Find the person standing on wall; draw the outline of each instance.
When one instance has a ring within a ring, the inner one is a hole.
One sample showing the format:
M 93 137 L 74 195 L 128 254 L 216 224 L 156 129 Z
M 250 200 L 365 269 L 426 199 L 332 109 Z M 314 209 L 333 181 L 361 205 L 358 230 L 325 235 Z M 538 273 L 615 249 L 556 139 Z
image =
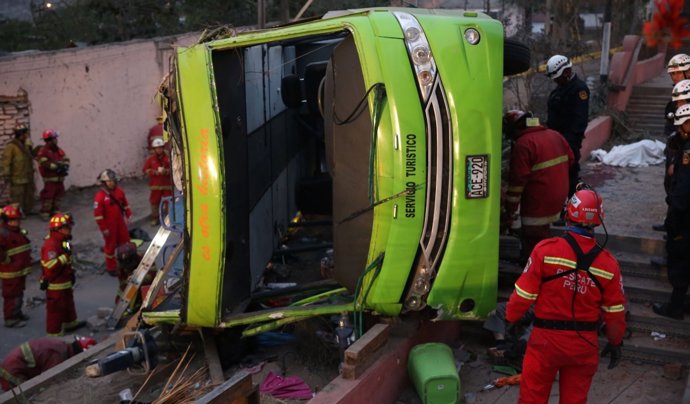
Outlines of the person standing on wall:
M 170 176 L 170 169 L 171 165 L 169 155 L 164 151 L 165 141 L 161 138 L 155 138 L 152 142 L 154 153 L 146 159 L 143 169 L 144 173 L 149 176 L 149 183 L 150 195 L 149 200 L 151 208 L 151 224 L 155 226 L 159 224 L 159 208 L 162 197 L 172 196 L 172 184 Z
M 78 320 L 74 300 L 73 289 L 76 278 L 72 265 L 72 254 L 70 242 L 72 235 L 72 228 L 74 224 L 71 215 L 64 213 L 56 213 L 49 221 L 49 233 L 44 242 L 41 251 L 42 276 L 40 280 L 40 288 L 46 292 L 46 331 L 48 336 L 62 336 L 65 332 L 69 332 L 84 326 L 86 322 Z
M 546 75 L 558 85 L 550 94 L 548 101 L 548 110 L 547 127 L 562 134 L 570 146 L 574 156 L 574 163 L 570 168 L 568 197 L 572 196 L 579 181 L 579 177 L 581 153 L 580 151 L 588 123 L 590 92 L 586 84 L 573 73 L 570 59 L 562 55 L 555 55 L 548 60 Z
M 3 176 L 10 189 L 10 203 L 14 203 L 18 205 L 26 215 L 32 214 L 35 187 L 33 175 L 34 174 L 32 148 L 32 144 L 29 137 L 29 131 L 26 125 L 20 124 L 15 127 L 14 132 L 14 138 L 5 147 L 2 158 Z
M 132 214 L 125 194 L 121 187 L 117 184 L 118 179 L 114 171 L 106 169 L 97 178 L 101 185 L 101 189 L 96 193 L 94 201 L 94 218 L 103 236 L 105 244 L 104 249 L 106 271 L 112 276 L 118 276 L 118 267 L 115 255 L 115 251 L 117 247 L 130 241 L 130 238 L 127 225 Z
M 506 113 L 503 120 L 503 128 L 506 135 L 512 141 L 510 163 L 509 182 L 504 205 L 505 210 L 501 221 L 502 227 L 509 228 L 519 206 L 521 219 L 520 238 L 521 243 L 520 264 L 524 266 L 535 245 L 542 240 L 550 237 L 550 225 L 559 219 L 567 197 L 569 168 L 574 164 L 574 157 L 567 142 L 559 133 L 540 125 L 537 118 L 533 118 L 531 113 L 518 110 L 511 110 Z
M 43 132 L 42 137 L 45 143 L 39 150 L 36 157 L 44 186 L 39 195 L 41 202 L 41 207 L 40 216 L 43 220 L 48 221 L 52 215 L 59 210 L 61 199 L 65 196 L 64 179 L 68 173 L 69 167 L 69 159 L 64 152 L 58 145 L 58 140 L 59 132 L 49 129 Z
M 25 326 L 29 317 L 22 312 L 22 305 L 27 276 L 31 270 L 31 243 L 27 236 L 27 231 L 21 228 L 21 209 L 14 205 L 6 205 L 1 212 L 3 225 L 0 229 L 0 280 L 2 284 L 2 289 L 4 320 L 4 326 L 10 328 L 20 328 Z
M 608 369 L 616 368 L 621 358 L 621 348 L 626 326 L 623 283 L 618 263 L 611 253 L 598 244 L 594 234 L 594 227 L 602 225 L 604 216 L 601 197 L 591 189 L 581 189 L 574 193 L 566 207 L 566 230 L 563 236 L 550 238 L 539 243 L 534 249 L 523 272 L 515 284 L 515 288 L 506 307 L 506 320 L 511 323 L 511 327 L 519 325 L 526 311 L 533 303 L 535 316 L 523 363 L 519 403 L 546 403 L 549 399 L 552 383 L 559 374 L 560 403 L 586 403 L 588 392 L 599 363 L 597 328 L 602 314 L 606 325 L 605 330 L 608 343 L 600 355 L 611 355 Z

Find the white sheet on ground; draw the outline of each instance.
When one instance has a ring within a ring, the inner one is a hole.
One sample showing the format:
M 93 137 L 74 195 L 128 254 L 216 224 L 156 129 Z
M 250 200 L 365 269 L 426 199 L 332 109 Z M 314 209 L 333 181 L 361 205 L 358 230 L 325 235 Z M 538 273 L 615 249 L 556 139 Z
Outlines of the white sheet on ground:
M 598 160 L 607 165 L 626 167 L 644 167 L 659 164 L 665 161 L 664 151 L 665 145 L 662 141 L 646 139 L 632 144 L 615 146 L 608 152 L 602 149 L 598 149 L 591 152 L 590 157 L 593 160 Z

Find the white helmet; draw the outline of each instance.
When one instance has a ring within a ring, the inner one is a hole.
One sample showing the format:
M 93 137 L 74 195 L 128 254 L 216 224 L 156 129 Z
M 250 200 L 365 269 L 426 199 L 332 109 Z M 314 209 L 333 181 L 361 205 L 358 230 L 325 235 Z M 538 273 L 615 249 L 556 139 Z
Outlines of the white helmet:
M 117 182 L 118 180 L 117 176 L 114 171 L 110 169 L 105 170 L 99 174 L 98 179 L 99 181 L 103 182 L 108 181 L 112 181 Z
M 672 94 L 672 101 L 685 100 L 690 99 L 690 80 L 686 79 L 679 82 L 673 87 Z
M 690 69 L 690 56 L 684 53 L 680 53 L 673 56 L 669 61 L 667 65 L 667 72 L 670 73 L 675 72 L 686 71 Z
M 162 138 L 158 137 L 157 137 L 153 139 L 151 143 L 151 147 L 155 148 L 158 147 L 163 147 L 165 144 L 164 140 Z
M 560 55 L 554 55 L 548 60 L 547 64 L 546 75 L 551 79 L 555 79 L 561 76 L 564 70 L 572 67 L 572 63 L 566 56 Z
M 679 126 L 681 125 L 690 118 L 690 104 L 687 104 L 682 106 L 677 109 L 674 115 L 674 125 Z

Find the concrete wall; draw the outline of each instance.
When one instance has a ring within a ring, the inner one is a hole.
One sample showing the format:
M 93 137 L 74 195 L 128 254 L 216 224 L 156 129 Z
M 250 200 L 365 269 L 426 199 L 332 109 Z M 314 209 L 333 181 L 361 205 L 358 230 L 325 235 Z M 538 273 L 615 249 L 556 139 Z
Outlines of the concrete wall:
M 22 89 L 29 95 L 31 136 L 34 144 L 41 144 L 40 135 L 47 127 L 60 131 L 59 143 L 73 162 L 65 186 L 88 186 L 94 184 L 98 172 L 110 167 L 123 176 L 140 175 L 145 156 L 146 136 L 160 110 L 153 99 L 159 84 L 169 68 L 169 59 L 175 47 L 192 45 L 199 34 L 189 34 L 184 36 L 151 40 L 142 40 L 84 48 L 78 48 L 47 52 L 20 53 L 0 58 L 0 95 L 14 96 Z

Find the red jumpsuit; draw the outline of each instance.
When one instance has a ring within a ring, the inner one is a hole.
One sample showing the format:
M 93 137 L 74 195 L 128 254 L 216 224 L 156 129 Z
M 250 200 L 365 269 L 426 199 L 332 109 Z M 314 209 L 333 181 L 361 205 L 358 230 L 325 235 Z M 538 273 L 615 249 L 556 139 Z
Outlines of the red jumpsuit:
M 31 340 L 13 349 L 0 364 L 0 386 L 6 391 L 13 387 L 18 385 L 25 381 L 34 377 L 66 360 L 74 355 L 74 349 L 72 344 L 63 341 L 57 338 L 46 337 Z
M 119 246 L 130 241 L 129 233 L 125 220 L 130 218 L 132 213 L 128 205 L 128 202 L 124 192 L 118 185 L 113 190 L 109 190 L 104 187 L 99 190 L 95 196 L 94 205 L 94 217 L 100 230 L 103 235 L 105 243 L 104 249 L 106 268 L 108 272 L 115 273 L 118 271 L 117 262 L 115 256 L 115 249 Z
M 58 147 L 57 144 L 50 145 L 46 144 L 40 148 L 36 157 L 39 167 L 39 171 L 44 183 L 44 187 L 39 194 L 41 202 L 41 214 L 48 216 L 59 210 L 60 202 L 65 193 L 64 182 L 64 172 L 61 172 L 60 168 L 69 165 L 69 160 L 63 150 Z
M 58 231 L 50 231 L 41 249 L 42 281 L 47 283 L 46 296 L 46 331 L 48 335 L 55 336 L 63 335 L 64 330 L 72 329 L 78 322 L 73 296 L 74 274 L 72 266 L 72 256 L 70 244 L 67 237 Z
M 623 285 L 618 263 L 608 251 L 604 250 L 596 257 L 589 271 L 601 286 L 601 290 L 585 271 L 580 270 L 545 282 L 545 278 L 573 269 L 577 260 L 577 255 L 563 237 L 553 237 L 540 242 L 534 249 L 522 274 L 516 283 L 506 308 L 506 321 L 518 322 L 530 306 L 534 304 L 535 322 L 528 344 L 523 364 L 519 403 L 547 403 L 554 379 L 559 372 L 560 403 L 586 403 L 589 389 L 599 361 L 596 326 L 602 312 L 606 325 L 607 338 L 612 345 L 620 345 L 625 331 L 625 317 Z M 569 232 L 585 254 L 596 245 L 593 238 L 578 234 Z M 573 318 L 580 328 L 579 332 L 562 323 L 573 324 Z M 576 289 L 575 304 L 572 310 L 572 299 Z
M 169 157 L 166 153 L 158 154 L 155 153 L 148 157 L 144 164 L 143 171 L 149 178 L 150 197 L 149 200 L 151 206 L 152 218 L 157 223 L 159 206 L 162 198 L 168 196 L 172 196 L 172 184 L 170 176 L 170 169 L 171 165 Z
M 541 126 L 525 128 L 518 136 L 511 149 L 509 184 L 506 196 L 506 214 L 510 219 L 520 205 L 522 254 L 522 260 L 526 261 L 535 245 L 540 241 L 550 236 L 550 224 L 558 220 L 568 195 L 569 168 L 574 164 L 574 155 L 567 142 L 560 133 Z
M 23 295 L 25 288 L 25 282 L 26 276 L 31 272 L 31 248 L 30 241 L 26 236 L 26 231 L 20 228 L 4 226 L 0 230 L 0 279 L 2 282 L 2 291 L 4 318 L 6 324 L 23 319 L 22 309 Z

